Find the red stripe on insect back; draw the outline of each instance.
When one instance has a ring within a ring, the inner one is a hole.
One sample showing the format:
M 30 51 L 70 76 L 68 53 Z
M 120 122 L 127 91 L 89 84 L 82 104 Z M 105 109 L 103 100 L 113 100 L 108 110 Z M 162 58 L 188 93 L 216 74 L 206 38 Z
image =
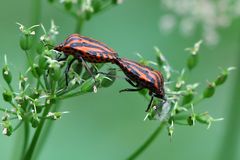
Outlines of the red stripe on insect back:
M 54 49 L 61 52 L 61 51 L 64 52 L 65 55 L 72 55 L 76 58 L 78 59 L 81 58 L 89 62 L 96 63 L 110 62 L 112 63 L 116 62 L 114 60 L 117 58 L 118 54 L 112 49 L 105 44 L 94 39 L 79 35 L 80 34 L 73 34 L 69 36 L 68 36 L 64 42 L 64 43 L 57 46 Z
M 164 82 L 162 74 L 158 71 L 151 68 L 130 60 L 123 58 L 117 58 L 116 64 L 123 70 L 127 77 L 138 84 L 140 88 L 141 87 L 148 88 L 150 93 L 155 93 L 156 96 L 160 98 L 164 97 L 164 90 L 163 88 Z
M 147 66 L 141 65 L 142 64 L 135 63 L 135 65 L 137 65 L 142 68 L 147 70 L 150 77 L 154 78 L 154 83 L 155 87 L 159 88 L 162 87 L 163 79 L 163 78 L 162 74 L 158 71 L 151 68 Z
M 148 82 L 154 83 L 155 87 L 159 88 L 161 85 L 159 80 L 161 80 L 161 79 L 157 73 L 154 72 L 156 71 L 151 68 L 147 66 L 142 65 L 133 61 L 132 61 L 125 59 L 121 59 L 126 63 L 128 63 L 130 68 L 132 68 L 140 74 L 140 78 Z M 152 80 L 153 78 L 153 82 Z
M 87 52 L 91 50 L 102 52 L 108 52 L 113 54 L 117 56 L 117 53 L 112 49 L 105 44 L 96 40 L 95 40 L 91 38 L 86 37 L 78 35 L 79 34 L 73 34 L 75 35 L 70 35 L 66 40 L 64 44 L 64 46 L 72 47 L 72 48 L 83 51 Z
M 113 49 L 109 47 L 105 44 L 103 43 L 88 37 L 82 36 L 80 37 L 83 38 L 86 42 L 87 43 L 95 45 L 99 45 L 97 46 L 105 48 L 108 52 L 115 53 L 117 56 L 117 54 Z

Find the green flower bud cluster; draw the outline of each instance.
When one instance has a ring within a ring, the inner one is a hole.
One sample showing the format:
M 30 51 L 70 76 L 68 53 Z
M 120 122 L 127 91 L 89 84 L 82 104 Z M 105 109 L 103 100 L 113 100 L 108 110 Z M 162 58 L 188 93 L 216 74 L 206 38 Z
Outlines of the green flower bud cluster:
M 5 63 L 2 69 L 2 77 L 7 84 L 7 88 L 4 88 L 2 95 L 3 100 L 11 107 L 11 112 L 5 109 L 0 107 L 0 111 L 6 112 L 9 116 L 8 117 L 4 116 L 2 124 L 3 129 L 2 133 L 9 136 L 23 123 L 27 122 L 34 128 L 38 128 L 44 119 L 53 119 L 55 120 L 61 118 L 63 114 L 68 112 L 63 112 L 51 111 L 53 110 L 51 106 L 57 103 L 60 99 L 64 99 L 87 93 L 96 92 L 97 88 L 103 88 L 110 87 L 114 82 L 116 78 L 116 69 L 109 69 L 106 73 L 98 74 L 98 70 L 104 66 L 101 64 L 92 65 L 91 69 L 93 76 L 89 74 L 88 70 L 83 69 L 82 63 L 75 61 L 68 71 L 70 72 L 66 72 L 68 65 L 73 59 L 75 57 L 69 56 L 67 60 L 59 62 L 57 59 L 57 53 L 51 49 L 51 43 L 55 42 L 55 37 L 58 33 L 57 28 L 53 22 L 52 23 L 50 28 L 47 32 L 41 24 L 43 30 L 43 34 L 40 38 L 36 37 L 34 28 L 38 26 L 33 26 L 29 28 L 25 28 L 23 25 L 19 24 L 20 26 L 21 36 L 25 36 L 25 39 L 20 39 L 21 48 L 26 52 L 26 56 L 28 61 L 29 67 L 26 71 L 19 74 L 17 82 L 18 86 L 17 88 L 13 87 L 12 85 L 14 77 L 12 77 L 11 70 L 7 62 L 7 58 L 5 55 Z M 41 40 L 37 43 L 36 48 L 32 48 L 29 37 Z M 68 87 L 66 84 L 66 74 L 68 74 Z M 18 123 L 13 123 L 10 121 L 18 121 Z M 15 128 L 11 127 L 16 124 Z M 36 55 L 32 52 L 38 53 Z M 32 51 L 29 51 L 30 47 Z
M 20 41 L 20 46 L 22 50 L 26 51 L 31 49 L 33 45 L 33 41 L 35 33 L 35 28 L 38 27 L 39 27 L 39 25 L 35 25 L 28 28 L 27 28 L 21 24 L 20 23 L 16 23 L 19 25 L 19 29 L 21 32 L 20 40 L 19 43 Z
M 49 3 L 58 5 L 59 1 L 61 6 L 63 6 L 62 9 L 66 11 L 71 15 L 78 20 L 80 19 L 81 21 L 86 20 L 90 20 L 93 15 L 102 11 L 106 9 L 107 8 L 112 7 L 112 6 L 121 4 L 124 1 L 122 0 L 62 0 L 58 1 L 52 0 L 48 0 L 49 2 Z
M 211 98 L 216 92 L 216 88 L 220 86 L 225 83 L 229 75 L 229 71 L 234 70 L 234 66 L 227 69 L 223 69 L 214 81 L 208 83 L 207 87 L 202 90 L 204 91 L 199 90 L 201 85 L 198 82 L 194 83 L 189 83 L 189 77 L 188 73 L 184 67 L 180 72 L 173 70 L 163 54 L 157 47 L 155 47 L 157 62 L 160 69 L 163 69 L 165 76 L 165 87 L 164 85 L 166 100 L 167 101 L 155 100 L 152 105 L 157 107 L 152 107 L 144 119 L 164 121 L 169 124 L 167 128 L 169 136 L 172 137 L 174 131 L 173 126 L 176 125 L 186 125 L 193 126 L 197 123 L 207 124 L 209 129 L 212 122 L 218 121 L 223 118 L 215 119 L 206 112 L 202 113 L 198 113 L 193 110 L 193 106 L 194 107 L 203 100 Z M 192 71 L 198 63 L 199 59 L 198 51 L 199 52 L 202 41 L 198 41 L 192 48 L 185 49 L 190 52 L 190 56 L 189 56 L 186 64 L 186 68 L 188 68 L 188 71 Z M 139 93 L 149 100 L 148 94 L 144 90 Z M 149 62 L 141 56 L 141 62 L 145 63 Z M 175 80 L 170 80 L 173 76 Z
M 193 48 L 187 48 L 185 49 L 191 53 L 191 54 L 188 59 L 187 62 L 187 66 L 189 70 L 191 70 L 196 67 L 196 66 L 198 63 L 198 54 L 200 47 L 200 46 L 202 42 L 201 40 L 199 41 L 196 43 L 195 43 Z

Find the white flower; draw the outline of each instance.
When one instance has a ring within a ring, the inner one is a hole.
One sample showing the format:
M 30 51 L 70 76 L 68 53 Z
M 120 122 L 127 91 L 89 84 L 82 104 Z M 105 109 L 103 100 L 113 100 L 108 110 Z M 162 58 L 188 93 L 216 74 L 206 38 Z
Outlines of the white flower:
M 176 20 L 174 16 L 169 14 L 162 16 L 159 23 L 160 28 L 164 31 L 168 32 L 172 30 L 176 24 Z
M 232 22 L 236 18 L 240 15 L 240 1 L 218 0 L 219 1 L 201 0 L 161 0 L 161 8 L 165 9 L 169 12 L 160 18 L 160 29 L 164 31 L 171 31 L 175 26 L 179 24 L 180 30 L 184 35 L 191 35 L 196 27 L 202 27 L 202 34 L 203 38 L 208 44 L 212 45 L 217 44 L 220 38 L 218 34 L 218 29 L 221 28 L 228 27 Z M 180 19 L 178 24 L 177 19 Z

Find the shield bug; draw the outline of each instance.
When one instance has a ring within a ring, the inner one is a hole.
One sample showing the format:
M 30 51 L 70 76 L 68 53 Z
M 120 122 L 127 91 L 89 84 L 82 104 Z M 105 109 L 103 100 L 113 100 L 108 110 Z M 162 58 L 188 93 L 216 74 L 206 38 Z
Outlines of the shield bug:
M 92 72 L 86 63 L 86 62 L 95 63 L 106 63 L 108 62 L 115 63 L 115 60 L 118 56 L 117 52 L 116 52 L 105 44 L 94 39 L 84 36 L 77 34 L 71 34 L 66 38 L 64 42 L 55 47 L 54 46 L 54 50 L 64 53 L 65 57 L 57 59 L 60 61 L 66 60 L 69 55 L 72 55 L 74 58 L 68 65 L 65 72 L 66 76 L 66 84 L 67 82 L 67 74 L 72 64 L 75 60 L 77 60 L 81 62 L 92 77 L 94 78 Z
M 117 58 L 115 63 L 119 66 L 126 76 L 126 81 L 135 88 L 129 88 L 121 90 L 120 91 L 120 92 L 131 91 L 139 91 L 145 88 L 149 90 L 149 94 L 151 97 L 150 103 L 148 105 L 146 112 L 150 109 L 150 108 L 152 104 L 154 96 L 155 97 L 159 98 L 165 101 L 164 82 L 163 76 L 160 72 L 149 67 L 130 60 L 123 58 Z

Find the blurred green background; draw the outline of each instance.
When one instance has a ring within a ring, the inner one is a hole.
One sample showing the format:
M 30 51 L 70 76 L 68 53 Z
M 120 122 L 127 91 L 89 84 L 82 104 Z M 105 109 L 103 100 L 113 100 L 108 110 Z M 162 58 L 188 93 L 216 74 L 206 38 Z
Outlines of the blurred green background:
M 118 79 L 111 88 L 101 89 L 95 94 L 89 94 L 68 100 L 61 103 L 61 110 L 70 112 L 54 123 L 53 127 L 49 132 L 49 136 L 46 143 L 37 159 L 84 159 L 121 160 L 126 158 L 143 143 L 159 124 L 159 122 L 151 121 L 143 121 L 145 114 L 144 110 L 148 103 L 143 97 L 136 93 L 125 93 L 119 94 L 118 91 L 129 86 L 124 80 Z M 127 0 L 123 3 L 95 16 L 89 21 L 84 24 L 82 34 L 104 42 L 119 52 L 122 57 L 127 57 L 134 60 L 139 60 L 135 53 L 141 53 L 146 59 L 155 60 L 154 46 L 158 46 L 166 56 L 175 69 L 179 69 L 184 66 L 188 54 L 184 49 L 191 46 L 201 38 L 201 30 L 197 29 L 191 37 L 184 37 L 176 29 L 170 34 L 165 34 L 159 28 L 159 18 L 168 11 L 161 9 L 160 0 Z M 195 110 L 199 112 L 208 111 L 214 117 L 224 117 L 224 121 L 214 123 L 209 130 L 205 125 L 198 124 L 192 127 L 184 126 L 175 126 L 174 135 L 171 142 L 166 129 L 159 135 L 157 139 L 138 159 L 142 160 L 151 159 L 164 159 L 179 160 L 190 159 L 201 160 L 226 159 L 236 160 L 240 159 L 239 116 L 240 112 L 239 91 L 239 70 L 235 70 L 231 74 L 226 84 L 218 88 L 214 97 L 197 106 Z M 10 66 L 17 79 L 19 71 L 23 70 L 26 62 L 24 54 L 19 47 L 19 32 L 16 22 L 32 26 L 33 9 L 34 0 L 22 0 L 20 1 L 1 1 L 0 10 L 0 44 L 1 67 L 4 63 L 3 55 L 7 54 Z M 190 80 L 202 82 L 202 87 L 206 85 L 206 80 L 213 80 L 219 73 L 218 67 L 239 66 L 240 56 L 240 24 L 238 18 L 227 28 L 218 30 L 221 39 L 217 45 L 209 46 L 203 43 L 200 53 L 200 62 Z M 66 36 L 74 32 L 76 22 L 68 15 L 58 10 L 44 0 L 42 0 L 42 4 L 40 21 L 48 28 L 52 18 L 59 27 L 58 43 L 62 41 Z M 0 136 L 0 159 L 16 159 L 16 148 L 21 147 L 21 130 L 18 130 L 12 137 Z M 0 105 L 4 107 L 5 103 L 1 100 Z M 1 78 L 1 86 L 6 85 Z

